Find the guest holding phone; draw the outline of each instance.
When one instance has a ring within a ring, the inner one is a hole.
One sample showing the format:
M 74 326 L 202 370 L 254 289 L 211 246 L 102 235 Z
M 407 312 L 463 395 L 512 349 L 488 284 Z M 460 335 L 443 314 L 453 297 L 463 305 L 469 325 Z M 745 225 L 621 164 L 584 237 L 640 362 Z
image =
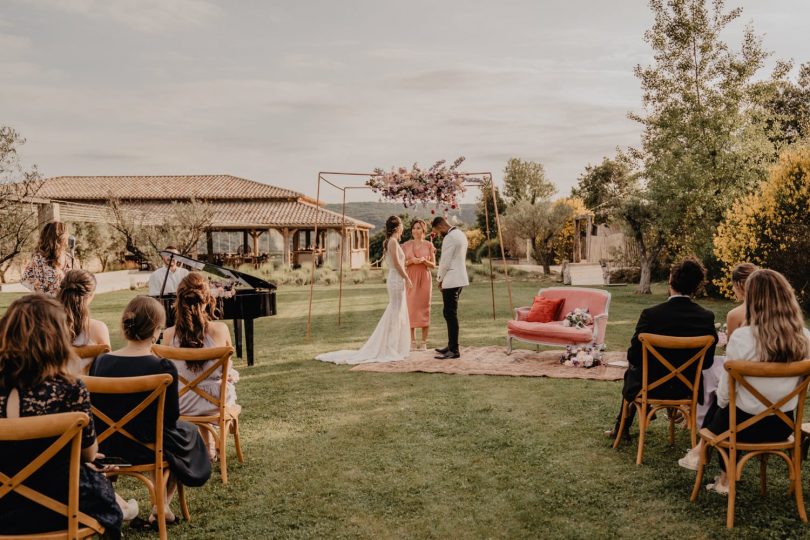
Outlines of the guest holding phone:
M 56 221 L 45 224 L 40 234 L 39 241 L 30 261 L 22 273 L 21 282 L 25 287 L 34 292 L 40 292 L 53 296 L 57 295 L 66 270 L 69 266 L 67 249 L 68 241 L 68 233 L 66 224 Z

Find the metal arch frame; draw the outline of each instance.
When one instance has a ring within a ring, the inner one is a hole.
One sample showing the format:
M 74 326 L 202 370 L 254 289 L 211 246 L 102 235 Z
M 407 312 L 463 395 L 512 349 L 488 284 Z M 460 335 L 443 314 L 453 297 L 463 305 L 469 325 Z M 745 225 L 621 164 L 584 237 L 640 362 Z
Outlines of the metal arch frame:
M 492 262 L 491 243 L 491 237 L 489 229 L 488 196 L 484 188 L 488 179 L 494 207 L 496 224 L 504 274 L 507 287 L 510 310 L 514 309 L 512 297 L 512 293 L 504 247 L 500 218 L 495 192 L 493 177 L 491 172 L 478 172 L 476 173 L 459 173 L 465 177 L 465 186 L 476 186 L 482 188 L 484 199 L 485 219 L 487 223 L 485 228 L 488 249 L 493 321 L 496 317 L 494 285 L 494 271 Z M 323 182 L 341 191 L 342 195 L 341 233 L 339 273 L 338 327 L 341 323 L 343 280 L 343 265 L 345 244 L 346 222 L 346 194 L 347 190 L 366 189 L 372 189 L 368 186 L 341 186 L 328 179 L 326 175 L 358 177 L 374 177 L 375 173 L 365 173 L 322 171 L 317 175 L 316 204 L 317 208 L 321 209 L 321 183 Z M 310 287 L 308 303 L 307 332 L 307 339 L 311 338 L 312 306 L 319 245 L 318 229 L 320 212 L 317 211 L 314 226 L 314 244 L 310 280 Z M 467 177 L 483 177 L 485 181 L 468 180 Z

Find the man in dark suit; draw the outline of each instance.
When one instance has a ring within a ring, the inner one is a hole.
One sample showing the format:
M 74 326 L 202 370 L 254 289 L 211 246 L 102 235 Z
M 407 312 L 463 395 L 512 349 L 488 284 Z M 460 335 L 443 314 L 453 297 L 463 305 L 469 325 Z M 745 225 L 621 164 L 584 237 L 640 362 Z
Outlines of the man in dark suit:
M 629 366 L 625 373 L 622 397 L 629 402 L 636 398 L 642 387 L 642 346 L 638 338 L 640 333 L 647 333 L 679 337 L 690 337 L 712 335 L 717 342 L 717 335 L 714 323 L 714 313 L 702 307 L 690 298 L 701 286 L 705 279 L 705 270 L 700 262 L 693 258 L 687 258 L 672 268 L 669 280 L 670 297 L 667 301 L 642 311 L 636 326 L 627 355 Z M 687 394 L 687 388 L 679 379 L 674 378 L 650 392 L 651 397 L 662 398 L 680 398 Z M 697 351 L 689 349 L 661 351 L 663 355 L 673 366 L 677 367 L 689 360 Z M 652 382 L 670 372 L 658 362 L 650 361 L 648 379 Z M 714 359 L 715 344 L 707 351 L 702 369 L 710 368 Z M 635 415 L 635 407 L 630 407 L 628 420 L 625 427 L 624 437 L 629 439 L 629 430 Z M 621 408 L 613 430 L 606 433 L 613 437 L 618 429 L 621 416 Z M 694 370 L 687 369 L 686 378 L 694 377 Z M 702 404 L 702 377 L 698 396 Z

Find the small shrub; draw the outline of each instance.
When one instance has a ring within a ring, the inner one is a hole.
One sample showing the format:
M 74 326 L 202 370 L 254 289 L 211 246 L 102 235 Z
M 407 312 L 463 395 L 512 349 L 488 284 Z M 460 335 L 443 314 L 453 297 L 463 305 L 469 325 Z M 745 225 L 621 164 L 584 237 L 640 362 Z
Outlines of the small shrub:
M 614 284 L 617 283 L 630 283 L 637 284 L 640 280 L 640 268 L 636 267 L 632 267 L 628 268 L 623 268 L 612 270 L 610 273 L 610 283 Z

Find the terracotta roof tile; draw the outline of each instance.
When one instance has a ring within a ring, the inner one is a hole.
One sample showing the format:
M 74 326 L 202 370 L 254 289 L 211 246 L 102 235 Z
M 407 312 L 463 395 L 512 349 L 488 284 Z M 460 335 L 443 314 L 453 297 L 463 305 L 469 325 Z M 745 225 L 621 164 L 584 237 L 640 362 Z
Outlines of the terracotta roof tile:
M 186 200 L 193 198 L 204 200 L 241 199 L 297 199 L 305 197 L 301 193 L 230 175 L 182 175 L 178 176 L 63 176 L 46 179 L 37 196 L 44 198 L 79 201 L 98 200 L 105 200 L 112 196 L 124 200 Z

